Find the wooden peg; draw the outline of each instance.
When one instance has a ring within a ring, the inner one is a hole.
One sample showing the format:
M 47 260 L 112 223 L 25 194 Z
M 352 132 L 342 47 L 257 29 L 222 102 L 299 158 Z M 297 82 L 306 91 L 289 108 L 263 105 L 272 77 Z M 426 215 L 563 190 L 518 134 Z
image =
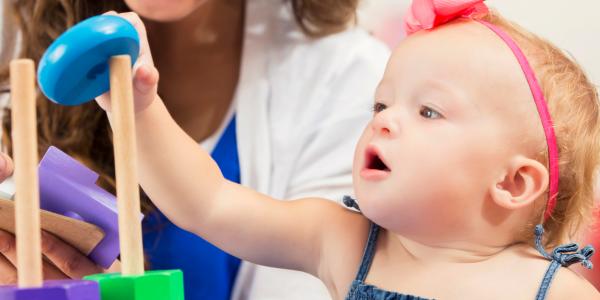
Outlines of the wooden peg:
M 140 209 L 140 201 L 138 185 L 135 125 L 134 120 L 134 109 L 132 79 L 131 60 L 129 55 L 119 55 L 111 58 L 109 63 L 110 71 L 110 89 L 114 146 L 117 195 L 117 202 L 119 214 L 119 229 L 122 270 L 122 275 L 140 275 L 144 273 L 141 225 L 139 221 Z
M 35 73 L 34 62 L 29 59 L 21 59 L 10 62 L 12 121 L 12 130 L 15 185 L 16 183 L 15 196 L 16 240 L 18 280 L 19 287 L 41 287 L 43 283 L 41 245 L 38 171 L 37 166 L 38 162 L 37 129 L 35 99 Z

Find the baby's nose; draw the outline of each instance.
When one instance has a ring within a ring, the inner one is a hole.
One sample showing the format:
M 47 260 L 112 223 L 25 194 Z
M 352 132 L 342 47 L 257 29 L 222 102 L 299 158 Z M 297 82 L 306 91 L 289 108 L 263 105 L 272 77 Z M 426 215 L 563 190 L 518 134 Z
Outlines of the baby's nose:
M 392 118 L 391 114 L 387 111 L 383 111 L 376 114 L 372 122 L 372 127 L 374 134 L 379 135 L 386 137 L 392 137 L 396 134 L 398 130 L 398 126 Z

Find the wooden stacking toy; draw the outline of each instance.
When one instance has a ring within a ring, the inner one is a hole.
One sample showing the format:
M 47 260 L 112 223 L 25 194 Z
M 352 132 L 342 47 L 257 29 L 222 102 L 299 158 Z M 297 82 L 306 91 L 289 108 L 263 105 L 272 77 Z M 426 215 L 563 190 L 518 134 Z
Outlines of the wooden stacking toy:
M 17 258 L 18 286 L 6 286 L 0 287 L 0 299 L 13 300 L 100 300 L 98 283 L 85 280 L 43 281 L 42 268 L 40 217 L 37 165 L 37 140 L 35 100 L 35 68 L 32 60 L 24 59 L 10 62 L 12 118 L 12 131 L 15 172 L 16 191 L 15 200 L 15 224 Z
M 121 274 L 99 274 L 85 277 L 100 283 L 102 300 L 124 299 L 165 300 L 183 300 L 183 276 L 180 270 L 156 271 L 144 272 L 141 226 L 139 221 L 140 211 L 140 203 L 138 186 L 133 94 L 131 68 L 138 55 L 139 49 L 139 38 L 136 30 L 129 22 L 119 16 L 103 15 L 88 19 L 71 28 L 57 39 L 48 49 L 42 58 L 38 71 L 38 82 L 41 90 L 50 100 L 63 105 L 77 105 L 89 101 L 110 90 L 112 113 L 112 122 L 115 153 L 115 162 L 120 250 L 122 270 Z

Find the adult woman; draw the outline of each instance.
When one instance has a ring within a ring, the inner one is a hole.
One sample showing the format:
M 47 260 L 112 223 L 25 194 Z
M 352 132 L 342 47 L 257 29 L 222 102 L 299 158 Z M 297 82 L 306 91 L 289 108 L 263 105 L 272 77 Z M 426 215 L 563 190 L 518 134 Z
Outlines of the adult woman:
M 369 116 L 368 108 L 377 78 L 383 71 L 387 50 L 361 30 L 348 25 L 353 23 L 357 0 L 301 0 L 285 1 L 259 0 L 192 0 L 170 1 L 133 0 L 117 1 L 57 1 L 14 1 L 9 9 L 16 18 L 21 36 L 18 56 L 37 59 L 52 40 L 68 26 L 84 18 L 110 10 L 125 11 L 130 9 L 140 14 L 144 19 L 156 65 L 161 73 L 159 91 L 174 119 L 193 138 L 212 152 L 226 176 L 275 197 L 298 198 L 305 194 L 314 194 L 336 198 L 350 192 L 351 150 L 362 126 Z M 150 268 L 180 268 L 184 270 L 187 299 L 228 299 L 238 270 L 238 261 L 170 223 L 158 212 L 150 207 L 144 226 L 145 249 Z M 40 98 L 38 102 L 40 117 L 40 153 L 51 143 L 81 160 L 103 175 L 101 185 L 112 187 L 112 152 L 107 121 L 103 113 L 93 104 L 72 108 L 60 107 Z M 259 267 L 243 263 L 232 298 L 265 299 L 288 299 L 293 296 L 305 299 L 327 298 L 325 290 L 315 279 L 296 273 Z M 47 266 L 48 273 L 60 276 L 61 272 L 74 277 L 98 271 L 97 267 L 60 241 L 46 236 L 53 246 L 44 252 L 57 267 Z M 5 250 L 2 268 L 13 272 L 14 253 Z M 8 114 L 5 114 L 4 145 L 10 150 Z M 10 243 L 12 236 L 4 234 L 4 240 Z M 321 170 L 323 163 L 328 165 L 327 172 Z M 6 70 L 0 78 L 6 83 Z M 357 114 L 356 106 L 365 107 Z M 130 14 L 133 23 L 138 19 Z

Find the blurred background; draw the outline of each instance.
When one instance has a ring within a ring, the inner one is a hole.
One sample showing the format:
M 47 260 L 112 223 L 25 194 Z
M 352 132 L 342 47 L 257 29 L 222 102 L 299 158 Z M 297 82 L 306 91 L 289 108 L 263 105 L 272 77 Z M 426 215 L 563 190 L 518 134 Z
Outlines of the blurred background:
M 596 85 L 600 85 L 600 0 L 526 0 L 487 0 L 486 4 L 496 9 L 504 16 L 516 22 L 535 33 L 551 41 L 559 47 L 572 55 L 583 67 Z M 363 0 L 359 17 L 359 22 L 392 47 L 402 39 L 401 20 L 411 0 Z

